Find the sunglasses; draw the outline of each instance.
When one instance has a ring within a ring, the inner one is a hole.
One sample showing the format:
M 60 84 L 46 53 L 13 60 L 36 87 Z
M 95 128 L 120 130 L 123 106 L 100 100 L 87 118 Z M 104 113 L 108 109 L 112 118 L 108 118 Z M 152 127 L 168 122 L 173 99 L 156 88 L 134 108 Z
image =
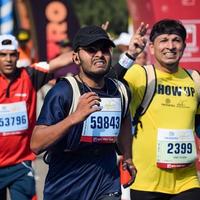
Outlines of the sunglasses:
M 85 47 L 82 47 L 78 49 L 81 50 L 81 49 L 91 54 L 94 54 L 98 52 L 99 51 L 100 51 L 104 54 L 109 54 L 111 50 L 111 47 L 109 46 L 89 46 Z

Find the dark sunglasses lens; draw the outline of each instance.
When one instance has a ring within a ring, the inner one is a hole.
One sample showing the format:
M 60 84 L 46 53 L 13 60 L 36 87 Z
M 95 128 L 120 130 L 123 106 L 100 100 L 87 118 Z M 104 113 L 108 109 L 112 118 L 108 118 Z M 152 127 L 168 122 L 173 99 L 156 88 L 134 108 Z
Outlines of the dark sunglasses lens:
M 110 47 L 102 47 L 101 51 L 104 53 L 110 53 Z
M 89 53 L 95 53 L 100 50 L 102 53 L 109 53 L 110 51 L 110 47 L 105 46 L 97 47 L 92 46 L 88 47 L 82 48 Z
M 98 48 L 94 47 L 90 46 L 92 47 L 88 47 L 84 48 L 88 53 L 96 53 L 98 50 Z

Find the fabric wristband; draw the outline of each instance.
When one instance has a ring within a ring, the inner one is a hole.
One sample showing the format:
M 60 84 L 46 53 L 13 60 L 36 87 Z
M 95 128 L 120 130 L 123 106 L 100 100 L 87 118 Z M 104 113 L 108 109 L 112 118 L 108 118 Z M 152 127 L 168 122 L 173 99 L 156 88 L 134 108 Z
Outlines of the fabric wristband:
M 131 58 L 131 56 L 126 53 L 124 53 L 121 57 L 119 61 L 119 64 L 124 68 L 129 69 L 133 64 L 135 60 L 136 59 Z

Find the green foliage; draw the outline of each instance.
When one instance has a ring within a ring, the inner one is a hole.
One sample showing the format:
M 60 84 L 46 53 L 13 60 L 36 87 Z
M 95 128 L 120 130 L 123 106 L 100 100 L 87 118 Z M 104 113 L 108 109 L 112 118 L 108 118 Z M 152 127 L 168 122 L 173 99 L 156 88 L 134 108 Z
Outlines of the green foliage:
M 81 25 L 100 25 L 106 22 L 107 21 L 111 22 L 110 23 L 108 31 L 109 32 L 114 35 L 118 35 L 122 32 L 127 31 L 128 23 L 128 13 L 127 9 L 126 0 L 72 0 L 72 4 Z

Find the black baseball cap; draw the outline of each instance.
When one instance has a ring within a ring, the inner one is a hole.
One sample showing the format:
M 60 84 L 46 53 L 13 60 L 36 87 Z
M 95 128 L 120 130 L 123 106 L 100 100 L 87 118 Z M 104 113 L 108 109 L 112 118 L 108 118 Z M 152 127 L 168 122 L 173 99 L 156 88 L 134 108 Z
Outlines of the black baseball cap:
M 80 47 L 84 47 L 88 46 L 93 43 L 101 40 L 106 42 L 110 46 L 115 47 L 115 45 L 111 39 L 109 37 L 105 30 L 98 26 L 92 25 L 88 26 L 86 26 L 80 29 L 75 36 L 73 40 L 73 50 L 76 51 Z

